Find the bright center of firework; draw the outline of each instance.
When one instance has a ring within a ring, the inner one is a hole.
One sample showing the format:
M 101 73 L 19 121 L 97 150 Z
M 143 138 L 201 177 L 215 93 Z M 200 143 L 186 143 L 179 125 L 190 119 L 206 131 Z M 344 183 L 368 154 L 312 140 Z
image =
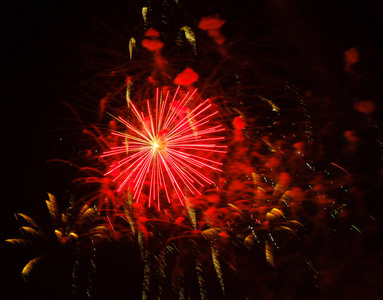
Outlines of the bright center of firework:
M 160 199 L 165 198 L 170 203 L 173 198 L 178 198 L 181 203 L 186 199 L 186 190 L 192 194 L 199 193 L 206 184 L 215 184 L 212 180 L 208 178 L 208 171 L 222 171 L 215 166 L 223 164 L 210 158 L 212 156 L 216 157 L 217 153 L 226 153 L 225 146 L 215 144 L 225 138 L 215 134 L 225 129 L 220 125 L 210 125 L 211 117 L 219 112 L 207 113 L 211 105 L 207 99 L 189 111 L 186 105 L 196 92 L 186 94 L 181 100 L 176 101 L 179 87 L 171 100 L 169 100 L 169 92 L 163 97 L 157 88 L 155 110 L 151 109 L 149 100 L 147 100 L 147 116 L 138 110 L 134 104 L 130 102 L 136 121 L 129 122 L 121 117 L 117 118 L 126 128 L 125 132 L 115 132 L 111 133 L 124 139 L 121 146 L 113 147 L 101 156 L 105 157 L 115 155 L 122 156 L 118 162 L 113 164 L 111 168 L 105 175 L 119 173 L 113 180 L 119 182 L 118 192 L 128 184 L 133 192 L 133 197 L 137 202 L 143 198 L 147 198 L 149 207 L 155 200 L 160 210 Z
M 165 150 L 166 146 L 166 142 L 160 139 L 156 139 L 153 143 L 152 145 L 153 149 L 153 151 L 156 151 Z

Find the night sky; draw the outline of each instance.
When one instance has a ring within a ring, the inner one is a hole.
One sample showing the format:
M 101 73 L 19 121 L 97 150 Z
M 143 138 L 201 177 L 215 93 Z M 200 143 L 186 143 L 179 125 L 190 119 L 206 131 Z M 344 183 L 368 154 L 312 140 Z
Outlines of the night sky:
M 131 1 L 91 1 L 10 1 L 1 8 L 1 59 L 3 72 L 1 134 L 2 139 L 1 160 L 2 183 L 0 241 L 18 235 L 18 225 L 13 214 L 17 212 L 30 212 L 47 219 L 48 213 L 45 207 L 46 192 L 64 194 L 71 172 L 65 169 L 53 169 L 45 163 L 54 158 L 68 159 L 71 154 L 72 143 L 64 144 L 59 138 L 71 139 L 64 131 L 75 123 L 69 120 L 73 116 L 63 102 L 83 106 L 88 105 L 89 112 L 105 92 L 105 87 L 97 90 L 94 86 L 86 90 L 88 78 L 123 60 L 123 55 L 112 61 L 107 61 L 112 55 L 105 55 L 105 65 L 91 65 L 95 61 L 83 59 L 104 51 L 109 47 L 118 53 L 123 53 L 125 46 L 127 56 L 128 34 L 138 30 L 139 6 Z M 318 95 L 330 95 L 339 99 L 333 108 L 352 107 L 348 99 L 372 100 L 376 103 L 375 119 L 382 121 L 383 59 L 383 37 L 382 33 L 383 9 L 381 1 L 373 0 L 333 1 L 328 0 L 316 1 L 205 1 L 195 1 L 180 1 L 189 12 L 190 19 L 217 14 L 227 22 L 223 30 L 228 35 L 228 41 L 251 40 L 263 35 L 279 41 L 270 52 L 270 56 L 286 57 L 295 68 L 293 76 L 295 84 Z M 20 274 L 28 259 L 24 257 L 25 251 L 19 248 L 12 250 L 2 245 L 0 261 L 1 285 L 4 295 L 14 295 L 2 299 L 23 299 L 31 289 L 39 298 L 43 293 L 24 284 Z M 357 68 L 362 84 L 351 90 L 344 74 L 343 53 L 352 47 L 358 47 L 361 58 Z M 379 153 L 376 160 L 371 159 L 373 167 L 362 172 L 373 176 L 379 175 Z M 269 72 L 278 74 L 279 79 L 289 75 L 271 63 Z M 100 30 L 105 24 L 115 31 L 115 36 Z M 379 210 L 383 207 L 372 203 L 372 207 Z M 376 148 L 376 145 L 366 145 L 367 149 Z M 54 283 L 52 288 L 61 285 Z M 89 99 L 95 97 L 93 104 Z M 350 118 L 350 124 L 356 120 Z M 245 2 L 255 2 L 249 5 Z

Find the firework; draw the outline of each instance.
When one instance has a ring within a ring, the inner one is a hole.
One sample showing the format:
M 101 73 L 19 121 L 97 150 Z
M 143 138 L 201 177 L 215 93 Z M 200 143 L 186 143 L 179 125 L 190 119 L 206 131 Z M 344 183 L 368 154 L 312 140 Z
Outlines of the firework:
M 187 191 L 193 194 L 201 194 L 200 190 L 206 185 L 215 184 L 206 174 L 205 170 L 221 171 L 220 167 L 222 163 L 209 157 L 226 153 L 226 146 L 218 144 L 225 138 L 216 134 L 225 130 L 221 125 L 212 125 L 211 118 L 216 115 L 219 111 L 207 112 L 212 105 L 208 99 L 198 105 L 193 109 L 188 109 L 187 105 L 195 94 L 197 90 L 185 94 L 180 101 L 176 101 L 180 88 L 177 89 L 171 101 L 168 92 L 164 95 L 157 88 L 156 93 L 154 111 L 149 100 L 146 101 L 147 109 L 147 117 L 130 101 L 130 105 L 135 117 L 135 122 L 130 122 L 120 116 L 116 117 L 126 128 L 126 132 L 112 131 L 112 134 L 124 139 L 121 146 L 114 147 L 103 153 L 102 157 L 111 156 L 125 156 L 118 161 L 113 163 L 106 175 L 115 175 L 114 181 L 119 182 L 118 191 L 123 190 L 125 186 L 130 186 L 134 193 L 133 198 L 138 202 L 142 194 L 146 190 L 148 194 L 148 204 L 149 208 L 155 201 L 160 211 L 160 198 L 166 198 L 169 203 L 175 196 L 183 206 Z
M 6 242 L 13 244 L 27 244 L 43 246 L 44 252 L 32 259 L 26 264 L 22 271 L 22 277 L 26 280 L 34 268 L 54 252 L 61 248 L 68 247 L 73 253 L 74 260 L 72 271 L 72 288 L 77 289 L 78 278 L 77 269 L 79 262 L 79 255 L 81 251 L 91 255 L 90 262 L 93 272 L 95 269 L 94 260 L 96 248 L 95 244 L 108 237 L 108 228 L 101 219 L 97 218 L 97 212 L 92 208 L 86 205 L 79 207 L 71 207 L 63 211 L 60 210 L 55 196 L 48 192 L 49 200 L 45 201 L 51 218 L 51 222 L 50 226 L 46 226 L 41 220 L 33 218 L 27 214 L 19 213 L 15 215 L 17 219 L 22 220 L 28 224 L 19 228 L 24 235 L 17 238 L 7 239 Z M 81 247 L 83 243 L 91 243 L 93 247 Z M 89 284 L 87 288 L 91 288 Z

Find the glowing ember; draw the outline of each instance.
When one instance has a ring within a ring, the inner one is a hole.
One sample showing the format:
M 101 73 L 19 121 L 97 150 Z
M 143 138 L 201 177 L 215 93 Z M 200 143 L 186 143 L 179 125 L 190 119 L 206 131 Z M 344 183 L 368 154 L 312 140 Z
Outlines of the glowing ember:
M 180 101 L 175 101 L 179 87 L 169 103 L 169 91 L 164 98 L 157 89 L 155 105 L 156 110 L 152 111 L 149 100 L 147 100 L 147 110 L 148 116 L 144 116 L 143 112 L 138 111 L 135 105 L 131 101 L 131 106 L 137 122 L 129 122 L 119 116 L 118 120 L 128 128 L 126 132 L 115 131 L 111 133 L 124 139 L 123 146 L 112 147 L 110 151 L 103 152 L 102 157 L 117 155 L 126 155 L 125 157 L 112 165 L 110 170 L 104 175 L 119 173 L 113 180 L 119 182 L 118 192 L 122 190 L 128 183 L 133 189 L 133 198 L 138 202 L 143 191 L 148 195 L 149 208 L 154 200 L 160 210 L 160 198 L 165 197 L 170 204 L 171 194 L 173 190 L 182 205 L 186 190 L 193 194 L 200 192 L 198 187 L 202 187 L 206 184 L 213 184 L 213 181 L 203 174 L 203 170 L 211 170 L 222 171 L 217 167 L 223 163 L 207 158 L 214 153 L 226 153 L 226 146 L 218 145 L 216 143 L 223 140 L 224 136 L 219 136 L 215 134 L 225 130 L 221 125 L 209 126 L 210 119 L 219 112 L 206 113 L 211 106 L 208 99 L 198 105 L 190 111 L 185 107 L 196 92 L 188 93 Z

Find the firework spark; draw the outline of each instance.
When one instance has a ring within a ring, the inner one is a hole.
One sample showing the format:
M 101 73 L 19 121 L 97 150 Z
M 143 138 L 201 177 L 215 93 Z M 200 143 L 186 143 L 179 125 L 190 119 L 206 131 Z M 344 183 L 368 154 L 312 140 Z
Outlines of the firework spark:
M 171 200 L 172 190 L 183 206 L 186 196 L 186 190 L 193 194 L 200 194 L 200 188 L 215 183 L 202 172 L 206 170 L 221 171 L 219 167 L 223 163 L 207 158 L 208 156 L 226 153 L 227 146 L 217 144 L 225 138 L 221 136 L 215 134 L 224 131 L 222 125 L 209 126 L 210 119 L 219 112 L 207 113 L 208 109 L 212 106 L 208 99 L 198 105 L 193 109 L 189 111 L 186 106 L 197 90 L 188 93 L 179 101 L 175 101 L 180 88 L 178 87 L 171 101 L 168 92 L 163 96 L 158 88 L 156 92 L 155 107 L 153 111 L 149 100 L 146 101 L 148 116 L 138 110 L 134 103 L 130 103 L 137 122 L 129 122 L 120 116 L 116 118 L 127 128 L 126 132 L 113 131 L 112 134 L 124 139 L 123 144 L 103 153 L 102 157 L 120 155 L 126 156 L 112 165 L 106 175 L 119 173 L 113 180 L 119 182 L 118 192 L 122 190 L 127 185 L 131 187 L 134 193 L 133 198 L 138 202 L 143 190 L 147 190 L 149 207 L 155 202 L 160 211 L 160 198 L 165 197 L 170 204 Z

